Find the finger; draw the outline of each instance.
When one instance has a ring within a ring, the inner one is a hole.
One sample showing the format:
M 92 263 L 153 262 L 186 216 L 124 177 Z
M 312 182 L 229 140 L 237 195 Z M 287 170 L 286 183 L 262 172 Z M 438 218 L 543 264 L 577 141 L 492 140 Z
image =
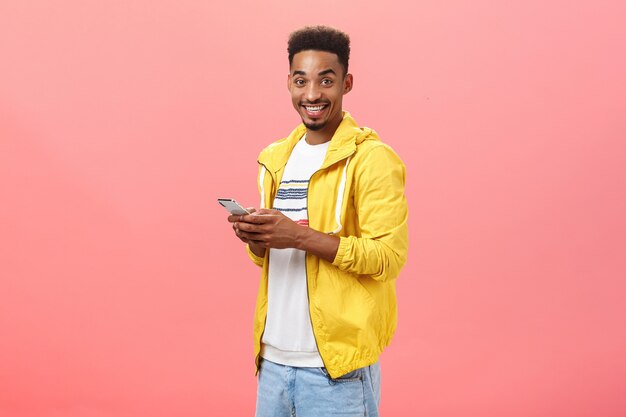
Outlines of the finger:
M 232 227 L 234 231 L 236 236 L 240 239 L 249 239 L 252 237 L 258 237 L 259 233 L 252 228 L 256 227 L 245 223 L 234 223 Z M 252 229 L 247 231 L 244 229 Z
M 250 215 L 229 215 L 227 219 L 228 221 L 232 223 L 237 222 L 253 222 L 249 220 L 252 216 Z
M 260 215 L 258 211 L 256 213 L 249 215 L 245 215 L 243 216 L 241 221 L 246 223 L 253 224 L 262 224 L 274 221 L 272 217 L 273 216 L 264 215 Z
M 249 239 L 249 243 L 252 243 L 260 247 L 267 248 L 268 248 L 268 243 L 264 241 L 258 240 Z
M 258 233 L 265 232 L 266 226 L 265 228 L 263 224 L 258 224 L 242 222 L 241 223 L 237 223 L 237 229 L 241 231 L 244 231 L 248 233 Z
M 243 233 L 237 229 L 236 231 L 235 229 L 235 234 L 242 242 L 247 243 L 248 243 L 248 238 L 247 238 L 241 234 Z
M 251 233 L 240 230 L 238 230 L 237 233 L 237 237 L 251 241 L 259 241 L 261 236 L 257 233 Z
M 271 209 L 260 209 L 254 213 L 257 215 L 277 215 L 281 214 L 281 212 L 277 210 Z

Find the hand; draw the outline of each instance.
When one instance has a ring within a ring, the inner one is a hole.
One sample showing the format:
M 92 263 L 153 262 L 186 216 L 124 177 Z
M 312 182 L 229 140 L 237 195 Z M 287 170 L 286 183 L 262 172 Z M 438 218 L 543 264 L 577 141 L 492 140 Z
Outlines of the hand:
M 233 223 L 233 228 L 236 234 L 242 241 L 260 248 L 297 248 L 302 236 L 306 229 L 288 218 L 278 210 L 261 209 L 249 215 L 235 216 L 229 216 L 228 220 Z
M 239 231 L 238 225 L 243 219 L 244 215 L 230 215 L 227 220 L 232 223 L 232 227 L 234 231 L 236 236 L 243 242 L 249 245 L 250 250 L 258 257 L 264 257 L 265 253 L 265 248 L 261 247 L 248 239 L 241 235 Z M 250 213 L 255 213 L 256 209 L 252 207 L 249 207 L 245 209 Z
M 228 216 L 227 220 L 231 223 L 236 236 L 242 241 L 247 244 L 249 243 L 248 239 L 243 238 L 239 233 L 238 224 L 238 222 L 242 222 L 243 220 L 244 215 L 232 215 L 232 214 Z M 257 210 L 253 207 L 249 207 L 245 209 L 250 213 L 255 213 L 256 211 Z

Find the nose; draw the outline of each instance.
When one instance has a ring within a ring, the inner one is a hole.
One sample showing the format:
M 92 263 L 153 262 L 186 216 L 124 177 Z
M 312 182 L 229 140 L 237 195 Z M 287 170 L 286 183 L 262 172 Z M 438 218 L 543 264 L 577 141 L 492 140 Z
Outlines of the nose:
M 308 102 L 314 102 L 319 99 L 321 98 L 321 91 L 320 86 L 315 84 L 316 83 L 309 83 L 306 88 L 305 97 Z

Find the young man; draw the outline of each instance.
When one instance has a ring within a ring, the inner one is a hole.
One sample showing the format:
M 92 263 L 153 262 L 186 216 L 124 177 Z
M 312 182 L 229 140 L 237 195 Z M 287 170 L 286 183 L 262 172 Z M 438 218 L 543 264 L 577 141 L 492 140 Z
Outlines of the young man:
M 390 147 L 382 143 L 374 130 L 359 127 L 351 116 L 342 110 L 342 98 L 353 88 L 353 76 L 348 71 L 350 44 L 346 34 L 327 26 L 306 27 L 291 34 L 288 44 L 290 70 L 287 84 L 293 105 L 303 122 L 289 136 L 268 146 L 259 154 L 259 187 L 262 207 L 251 215 L 228 216 L 235 233 L 247 246 L 249 257 L 263 270 L 256 306 L 254 336 L 259 375 L 256 417 L 377 416 L 380 397 L 379 355 L 390 342 L 396 326 L 395 280 L 406 260 L 408 239 L 406 202 L 404 194 L 405 166 Z

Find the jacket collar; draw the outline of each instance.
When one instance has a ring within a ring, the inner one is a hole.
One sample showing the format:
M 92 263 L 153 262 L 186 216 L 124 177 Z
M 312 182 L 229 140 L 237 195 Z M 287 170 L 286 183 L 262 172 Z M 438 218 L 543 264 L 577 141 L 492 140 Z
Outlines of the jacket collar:
M 360 128 L 348 112 L 343 111 L 343 119 L 331 139 L 326 156 L 321 168 L 323 169 L 339 161 L 348 157 L 354 153 L 357 145 L 367 138 L 378 140 L 376 133 L 372 130 L 368 128 Z M 259 156 L 258 162 L 266 167 L 268 171 L 273 173 L 278 171 L 285 166 L 294 147 L 306 132 L 306 128 L 303 124 L 299 124 L 291 133 L 287 138 L 278 141 L 272 144 L 263 150 Z

